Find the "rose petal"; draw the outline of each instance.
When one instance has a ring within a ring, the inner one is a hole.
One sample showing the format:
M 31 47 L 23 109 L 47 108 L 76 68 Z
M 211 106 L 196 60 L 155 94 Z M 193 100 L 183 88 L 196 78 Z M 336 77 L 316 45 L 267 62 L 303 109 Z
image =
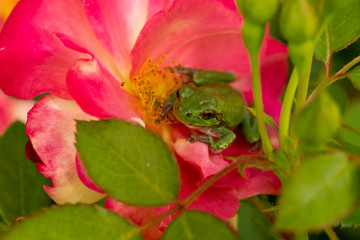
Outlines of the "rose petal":
M 130 70 L 130 51 L 137 37 L 147 18 L 148 8 L 148 1 L 142 0 L 125 0 L 121 1 L 115 0 L 109 0 L 105 1 L 97 0 L 84 0 L 84 7 L 90 23 L 97 37 L 109 52 L 116 60 L 121 69 L 125 69 Z
M 201 175 L 203 180 L 209 176 L 213 175 L 229 164 L 221 158 L 221 155 L 210 155 L 208 147 L 206 144 L 197 142 L 195 143 L 191 143 L 183 139 L 179 139 L 175 142 L 174 147 L 175 151 L 183 160 L 192 165 L 198 170 Z
M 227 38 L 229 34 L 237 33 L 239 39 L 240 35 L 241 18 L 237 11 L 231 10 L 220 1 L 210 0 L 179 0 L 174 2 L 170 8 L 162 11 L 152 16 L 141 31 L 136 43 L 132 52 L 132 62 L 133 66 L 132 75 L 136 75 L 143 64 L 148 58 L 157 59 L 164 54 L 168 55 L 173 52 L 177 51 L 177 54 L 173 54 L 174 59 L 167 58 L 167 62 L 174 60 L 178 61 L 184 59 L 183 54 L 196 59 L 207 53 L 198 51 L 196 52 L 188 50 L 189 44 L 199 39 L 204 39 L 214 35 L 220 35 Z M 225 56 L 230 53 L 232 49 L 223 54 Z M 211 63 L 212 58 L 209 59 Z
M 75 163 L 76 149 L 74 145 L 75 139 L 76 124 L 74 120 L 94 120 L 94 118 L 82 112 L 75 102 L 66 100 L 59 99 L 52 95 L 47 95 L 38 101 L 28 115 L 28 121 L 26 127 L 26 131 L 29 137 L 33 147 L 42 162 L 37 162 L 37 167 L 40 173 L 51 179 L 53 186 L 44 186 L 45 190 L 52 199 L 59 204 L 70 203 L 91 203 L 95 202 L 104 196 L 86 187 L 81 181 L 78 176 Z
M 218 188 L 211 186 L 192 203 L 187 209 L 197 209 L 202 210 L 208 212 L 225 220 L 227 220 L 235 215 L 237 211 L 238 205 L 237 191 L 233 188 Z M 195 168 L 186 162 L 179 160 L 179 164 L 181 173 L 181 187 L 179 196 L 179 200 L 183 200 L 199 187 L 202 183 L 201 177 Z
M 0 30 L 1 30 L 4 23 L 7 18 L 16 4 L 17 4 L 18 0 L 3 0 L 1 1 L 0 2 Z
M 105 208 L 112 210 L 120 215 L 129 219 L 135 224 L 139 226 L 144 224 L 148 222 L 157 216 L 157 212 L 156 212 L 155 208 L 146 207 L 130 206 L 124 204 L 124 203 L 116 201 L 112 198 L 108 197 L 105 202 Z M 156 224 L 142 232 L 143 235 L 146 240 L 160 240 L 163 232 L 159 230 L 160 224 Z
M 212 187 L 207 190 L 186 209 L 195 209 L 204 211 L 212 214 L 224 220 L 228 220 L 236 215 L 238 209 L 239 201 L 236 192 L 235 188 L 220 188 Z
M 245 184 L 237 188 L 238 192 L 237 196 L 241 199 L 250 197 L 255 195 L 262 194 L 272 194 L 276 195 L 279 194 L 281 187 L 281 183 L 278 177 L 271 171 L 264 171 L 260 169 L 254 168 L 246 168 L 244 172 L 248 180 Z
M 112 76 L 96 59 L 83 59 L 77 61 L 75 66 L 71 68 L 67 75 L 67 79 L 68 91 L 74 99 L 86 113 L 101 118 L 120 117 L 127 120 L 136 117 L 141 117 L 140 105 L 137 99 L 135 98 L 122 88 L 119 81 Z
M 157 12 L 163 9 L 169 8 L 173 0 L 151 0 L 149 1 L 148 10 L 148 15 L 147 13 L 148 18 L 150 17 Z
M 83 162 L 77 154 L 76 157 L 76 161 L 75 159 L 77 172 L 80 179 L 85 186 L 97 192 L 104 194 L 106 192 L 102 190 L 101 190 L 93 180 L 87 175 L 87 171 L 83 165 Z
M 104 50 L 99 44 L 88 23 L 81 1 L 65 0 L 60 1 L 44 0 L 22 0 L 14 9 L 7 21 L 0 35 L 0 63 L 0 86 L 6 94 L 25 99 L 29 99 L 43 92 L 51 92 L 56 95 L 63 98 L 70 99 L 66 86 L 65 77 L 68 69 L 74 64 L 76 59 L 84 57 L 84 54 L 66 48 L 53 33 L 63 33 L 83 43 L 86 48 L 91 50 L 96 56 L 102 59 L 108 58 Z

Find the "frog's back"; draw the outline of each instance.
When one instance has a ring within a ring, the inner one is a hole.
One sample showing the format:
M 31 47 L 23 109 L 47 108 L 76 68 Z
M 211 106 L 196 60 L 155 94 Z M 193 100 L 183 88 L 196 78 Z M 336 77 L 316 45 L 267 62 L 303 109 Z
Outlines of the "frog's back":
M 237 91 L 225 83 L 212 83 L 199 87 L 199 88 L 210 96 L 216 97 L 219 106 L 222 110 L 222 115 L 223 113 L 222 120 L 223 124 L 229 127 L 234 127 L 240 124 L 242 120 L 244 108 L 244 100 L 241 94 Z

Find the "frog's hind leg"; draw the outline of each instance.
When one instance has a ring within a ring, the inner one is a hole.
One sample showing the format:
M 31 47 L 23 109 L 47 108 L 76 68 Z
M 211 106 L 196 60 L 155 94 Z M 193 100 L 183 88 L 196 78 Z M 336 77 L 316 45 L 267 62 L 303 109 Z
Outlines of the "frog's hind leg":
M 199 142 L 206 143 L 209 147 L 210 151 L 213 153 L 219 153 L 226 149 L 231 143 L 235 140 L 236 136 L 234 132 L 222 126 L 217 129 L 221 135 L 218 139 L 214 140 L 213 139 L 210 135 L 190 135 L 186 140 L 192 142 L 190 143 Z
M 186 81 L 190 80 L 194 82 L 196 85 L 201 86 L 211 83 L 215 83 L 219 82 L 228 83 L 233 81 L 236 80 L 236 75 L 231 72 L 227 71 L 210 70 L 194 68 L 188 68 L 180 66 L 177 66 L 173 67 L 168 67 L 169 71 L 175 72 L 188 76 L 187 80 Z

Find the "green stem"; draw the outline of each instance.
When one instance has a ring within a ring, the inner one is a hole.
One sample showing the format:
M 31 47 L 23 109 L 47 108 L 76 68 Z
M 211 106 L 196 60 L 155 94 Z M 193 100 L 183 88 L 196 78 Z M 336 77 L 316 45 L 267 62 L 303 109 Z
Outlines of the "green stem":
M 301 53 L 302 56 L 300 61 L 302 61 L 301 64 L 295 64 L 298 62 L 294 62 L 296 67 L 298 68 L 299 79 L 299 83 L 296 100 L 296 110 L 300 109 L 304 106 L 307 96 L 310 77 L 310 74 L 312 62 L 313 52 L 314 46 L 312 42 L 308 42 L 310 43 L 305 43 L 303 48 L 300 49 L 304 52 Z
M 273 150 L 268 134 L 266 126 L 264 119 L 264 111 L 262 99 L 261 80 L 260 74 L 259 59 L 259 54 L 260 48 L 264 38 L 266 28 L 265 24 L 259 24 L 250 20 L 246 19 L 245 20 L 242 28 L 242 32 L 245 45 L 250 57 L 250 61 L 252 77 L 252 87 L 254 99 L 255 111 L 256 112 L 258 128 L 262 142 L 263 148 L 267 156 L 270 156 Z
M 280 149 L 283 149 L 285 146 L 285 141 L 289 133 L 290 119 L 292 107 L 295 95 L 296 89 L 297 88 L 299 79 L 298 78 L 298 72 L 296 67 L 295 66 L 292 73 L 286 89 L 281 110 L 280 118 L 279 131 L 279 141 Z
M 336 234 L 331 227 L 328 226 L 324 228 L 324 230 L 328 236 L 330 240 L 339 240 L 339 239 Z
M 335 74 L 334 77 L 339 76 L 344 74 L 351 68 L 355 65 L 360 62 L 360 56 L 359 56 L 355 58 L 348 63 Z
M 262 142 L 265 153 L 269 156 L 272 152 L 273 148 L 270 141 L 265 122 L 264 117 L 264 110 L 262 98 L 261 83 L 258 53 L 258 51 L 255 55 L 255 53 L 250 53 L 250 57 L 252 76 L 252 84 L 254 100 L 254 104 L 258 122 L 258 127 Z
M 357 129 L 351 126 L 344 123 L 343 124 L 342 122 L 341 127 L 350 131 L 360 136 L 360 130 Z

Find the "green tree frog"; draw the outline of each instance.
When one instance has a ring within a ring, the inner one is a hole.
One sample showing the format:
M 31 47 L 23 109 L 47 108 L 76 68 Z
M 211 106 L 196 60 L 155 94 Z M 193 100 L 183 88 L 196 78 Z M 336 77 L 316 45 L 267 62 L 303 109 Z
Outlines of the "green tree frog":
M 192 142 L 202 142 L 208 145 L 211 152 L 216 153 L 222 152 L 225 149 L 235 140 L 236 136 L 232 129 L 242 123 L 244 133 L 248 141 L 252 143 L 259 141 L 259 134 L 257 130 L 257 123 L 251 118 L 249 113 L 245 108 L 245 103 L 242 95 L 237 91 L 228 85 L 228 83 L 235 80 L 236 76 L 232 72 L 215 71 L 187 68 L 177 66 L 169 70 L 182 74 L 187 75 L 191 81 L 183 86 L 179 89 L 171 94 L 165 104 L 159 119 L 160 120 L 164 119 L 165 115 L 172 111 L 177 120 L 183 123 L 188 127 L 200 131 L 206 135 L 190 135 L 186 140 Z M 217 137 L 216 141 L 211 137 Z

